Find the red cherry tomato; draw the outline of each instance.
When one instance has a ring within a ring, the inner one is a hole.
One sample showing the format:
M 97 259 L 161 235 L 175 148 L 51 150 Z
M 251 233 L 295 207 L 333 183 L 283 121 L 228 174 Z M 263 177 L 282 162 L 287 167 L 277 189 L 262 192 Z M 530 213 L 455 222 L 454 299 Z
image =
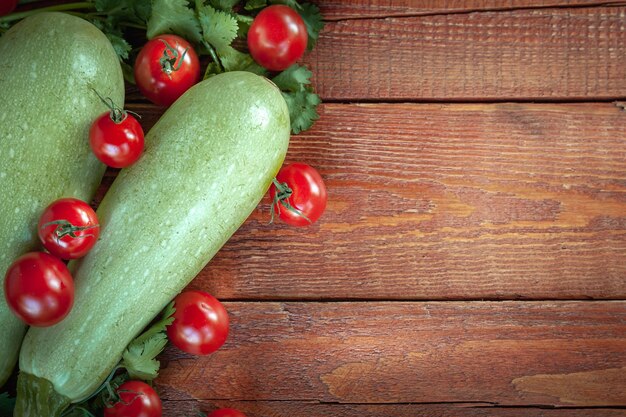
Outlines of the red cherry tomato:
M 69 271 L 64 263 L 52 255 L 42 252 L 30 252 L 17 259 L 8 269 L 5 278 L 4 290 L 7 302 L 12 311 L 22 320 L 32 326 L 47 327 L 60 322 L 70 311 L 73 305 L 74 297 L 74 283 Z
M 286 223 L 293 226 L 306 226 L 318 220 L 325 210 L 327 202 L 327 194 L 325 185 L 320 175 L 315 169 L 308 165 L 303 163 L 295 163 L 284 166 L 279 172 L 276 179 L 285 189 L 279 191 L 274 183 L 270 189 L 270 196 L 275 203 L 273 205 L 274 212 Z M 300 215 L 284 206 L 288 203 L 301 214 Z
M 247 417 L 242 412 L 235 409 L 229 408 L 225 408 L 223 409 L 219 409 L 214 411 L 207 416 L 208 417 Z
M 273 5 L 263 9 L 256 17 L 250 27 L 247 37 L 248 48 L 255 61 L 266 69 L 274 71 L 282 71 L 295 63 L 304 53 L 307 47 L 308 35 L 306 26 L 300 15 L 293 9 L 284 5 Z
M 93 152 L 99 160 L 110 167 L 119 168 L 124 168 L 134 163 L 140 157 L 144 147 L 144 133 L 142 128 L 136 118 L 125 112 L 119 111 L 119 119 L 114 116 L 114 111 L 102 114 L 92 125 L 90 131 L 90 144 Z
M 89 205 L 81 200 L 72 198 L 65 198 L 54 201 L 46 208 L 39 221 L 38 228 L 38 235 L 45 248 L 54 256 L 68 260 L 82 257 L 94 246 L 99 236 L 99 227 L 97 215 Z
M 229 329 L 229 318 L 227 312 L 221 303 L 214 297 L 204 291 L 187 291 L 178 295 L 174 301 L 175 310 L 173 323 L 167 329 L 167 333 L 170 340 L 176 347 L 188 353 L 199 355 L 206 355 L 214 352 L 220 348 L 226 341 Z
M 160 399 L 154 389 L 144 382 L 138 381 L 127 381 L 119 386 L 116 391 L 121 400 L 110 407 L 105 407 L 104 412 L 105 417 L 162 417 L 162 404 Z
M 18 2 L 18 0 L 0 0 L 0 16 L 8 15 L 9 14 L 13 12 L 17 6 Z
M 142 94 L 155 104 L 162 106 L 169 106 L 191 87 L 199 81 L 201 75 L 198 57 L 191 45 L 184 39 L 175 35 L 160 35 L 147 42 L 138 55 L 135 63 L 134 74 L 137 85 Z

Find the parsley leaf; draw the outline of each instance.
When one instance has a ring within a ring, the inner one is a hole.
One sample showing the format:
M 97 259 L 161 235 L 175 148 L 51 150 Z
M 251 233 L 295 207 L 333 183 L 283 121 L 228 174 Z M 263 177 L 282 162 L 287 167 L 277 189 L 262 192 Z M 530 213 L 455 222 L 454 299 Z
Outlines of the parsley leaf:
M 95 7 L 98 12 L 106 13 L 108 17 L 114 19 L 116 22 L 121 21 L 130 22 L 138 24 L 145 24 L 149 19 L 151 12 L 151 0 L 95 0 Z
M 267 75 L 267 70 L 262 67 L 254 61 L 251 55 L 237 50 L 231 46 L 229 46 L 219 52 L 220 60 L 225 72 L 226 71 L 246 71 L 254 73 L 258 75 Z M 205 79 L 223 72 L 214 61 L 207 68 L 204 78 Z
M 160 363 L 155 357 L 163 350 L 167 343 L 167 336 L 162 333 L 158 333 L 152 337 L 139 344 L 134 342 L 129 345 L 122 357 L 122 364 L 127 370 L 132 379 L 151 380 L 157 377 Z
M 294 64 L 273 78 L 272 80 L 282 91 L 296 92 L 300 91 L 303 84 L 310 84 L 310 78 L 313 74 L 305 67 Z
M 303 3 L 300 12 L 300 14 L 306 24 L 308 35 L 307 50 L 312 50 L 317 42 L 319 35 L 324 26 L 321 15 L 319 7 L 313 4 L 309 3 Z
M 250 16 L 238 14 L 233 14 L 233 17 L 237 20 L 238 28 L 237 37 L 243 38 L 245 39 L 252 23 L 254 18 Z
M 202 38 L 200 31 L 200 26 L 193 10 L 189 8 L 187 0 L 154 0 L 152 7 L 152 13 L 147 25 L 147 37 L 150 39 L 158 35 L 166 33 L 174 33 L 194 42 L 200 42 Z
M 288 6 L 300 12 L 302 8 L 302 6 L 296 1 L 298 0 L 270 0 L 271 5 L 272 4 L 283 4 Z
M 235 5 L 239 3 L 239 0 L 210 0 L 210 4 L 214 7 L 225 11 L 230 11 Z
M 8 417 L 13 416 L 13 411 L 15 407 L 16 402 L 16 398 L 11 398 L 8 393 L 4 392 L 5 393 L 0 393 L 0 417 Z
M 218 54 L 222 51 L 228 48 L 237 35 L 238 27 L 237 20 L 230 14 L 217 10 L 210 6 L 204 6 L 198 10 L 198 16 L 202 30 L 204 40 L 217 49 Z
M 319 117 L 316 108 L 321 101 L 318 95 L 312 92 L 312 89 L 308 88 L 301 91 L 293 93 L 282 93 L 288 106 L 290 115 L 291 129 L 294 134 L 297 134 L 303 131 L 308 130 Z
M 126 369 L 131 379 L 151 380 L 157 377 L 160 364 L 156 357 L 163 349 L 167 343 L 167 337 L 165 333 L 166 327 L 172 323 L 174 319 L 172 316 L 175 310 L 172 302 L 165 308 L 161 319 L 155 323 L 146 331 L 130 343 L 126 350 L 124 351 L 120 365 Z
M 266 6 L 268 1 L 264 0 L 247 0 L 244 9 L 248 11 L 254 11 L 262 8 Z
M 131 49 L 131 45 L 123 38 L 123 34 L 120 28 L 114 23 L 112 15 L 105 20 L 93 19 L 90 21 L 107 36 L 120 60 L 128 59 Z
M 292 133 L 297 134 L 312 127 L 313 122 L 319 118 L 316 108 L 321 101 L 318 95 L 314 93 L 309 84 L 312 73 L 305 67 L 295 64 L 290 67 L 273 78 L 272 80 L 281 90 L 289 109 Z

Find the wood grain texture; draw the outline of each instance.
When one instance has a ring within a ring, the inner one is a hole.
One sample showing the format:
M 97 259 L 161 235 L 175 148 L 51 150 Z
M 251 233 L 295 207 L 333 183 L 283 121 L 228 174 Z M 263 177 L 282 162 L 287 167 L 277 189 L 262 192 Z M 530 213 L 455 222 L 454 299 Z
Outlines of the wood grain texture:
M 496 302 L 278 303 L 238 302 L 225 304 L 231 318 L 231 331 L 226 346 L 208 357 L 191 357 L 172 348 L 165 353 L 164 365 L 157 383 L 165 400 L 219 400 L 310 401 L 353 404 L 406 403 L 478 403 L 487 406 L 626 406 L 626 301 L 604 302 Z M 544 383 L 558 381 L 559 387 Z
M 305 229 L 293 229 L 280 224 L 268 225 L 270 202 L 266 199 L 191 285 L 208 291 L 223 299 L 540 299 L 622 298 L 626 296 L 626 114 L 612 104 L 537 105 L 533 104 L 447 105 L 358 105 L 326 104 L 321 109 L 322 116 L 312 131 L 293 137 L 287 160 L 308 162 L 321 171 L 329 191 L 329 207 L 319 223 Z M 149 126 L 160 114 L 153 107 L 131 106 Z
M 431 417 L 582 417 L 626 417 L 626 410 L 597 408 L 585 409 L 498 408 L 494 405 L 470 403 L 462 404 L 378 404 L 374 405 L 358 404 L 333 404 L 299 401 L 200 401 L 188 400 L 174 401 L 168 400 L 164 402 L 164 410 L 163 417 L 195 416 L 198 410 L 208 413 L 219 408 L 234 408 L 244 412 L 247 417 L 414 417 L 418 416 Z
M 560 8 L 396 18 L 347 20 L 327 23 L 317 46 L 304 60 L 314 73 L 313 82 L 322 99 L 348 101 L 360 100 L 381 101 L 398 100 L 433 101 L 539 100 L 603 100 L 626 96 L 626 7 L 597 7 L 572 9 Z
M 611 5 L 624 5 L 624 0 L 395 0 L 391 1 L 375 0 L 319 0 L 314 2 L 319 5 L 325 20 L 334 20 L 368 18 L 378 18 L 440 14 L 463 13 L 490 11 L 507 11 L 515 9 L 535 8 L 578 7 L 587 7 Z

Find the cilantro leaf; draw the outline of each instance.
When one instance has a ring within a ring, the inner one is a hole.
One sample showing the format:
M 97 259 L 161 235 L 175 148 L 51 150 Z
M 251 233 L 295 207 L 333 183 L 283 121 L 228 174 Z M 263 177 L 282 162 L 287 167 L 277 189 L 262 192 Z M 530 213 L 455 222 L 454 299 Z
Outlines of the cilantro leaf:
M 246 71 L 254 73 L 258 75 L 267 75 L 267 70 L 257 64 L 249 54 L 237 50 L 231 46 L 229 46 L 219 51 L 220 61 L 223 67 L 223 71 L 216 62 L 212 62 L 209 64 L 205 73 L 204 80 L 214 75 L 216 75 L 225 71 Z
M 254 11 L 262 8 L 266 6 L 268 1 L 264 0 L 247 0 L 244 9 L 248 11 Z
M 272 4 L 283 4 L 288 6 L 298 11 L 301 11 L 302 7 L 297 1 L 298 0 L 270 0 L 271 5 Z
M 106 35 L 113 47 L 120 60 L 128 59 L 131 49 L 131 45 L 124 39 L 120 36 L 109 33 L 106 33 Z
M 161 319 L 155 323 L 146 331 L 130 343 L 126 350 L 124 351 L 120 365 L 126 369 L 131 379 L 153 380 L 158 374 L 160 363 L 156 358 L 161 352 L 167 344 L 167 337 L 165 333 L 166 327 L 172 323 L 174 319 L 172 316 L 175 310 L 172 301 L 164 310 Z
M 113 17 L 109 16 L 106 20 L 96 19 L 92 19 L 91 22 L 107 36 L 120 60 L 128 59 L 131 49 L 131 45 L 123 38 L 123 34 L 120 28 L 116 24 Z
M 281 90 L 289 109 L 292 133 L 297 134 L 312 127 L 313 122 L 319 118 L 316 108 L 321 101 L 318 95 L 314 93 L 312 87 L 309 86 L 312 73 L 305 67 L 294 64 L 273 78 L 272 80 Z
M 282 93 L 288 106 L 290 115 L 291 129 L 294 134 L 297 134 L 303 131 L 308 130 L 319 117 L 316 108 L 321 101 L 318 95 L 312 92 L 312 89 L 306 88 L 301 91 L 295 92 L 284 92 Z
M 250 55 L 239 51 L 234 48 L 229 46 L 229 47 L 221 51 L 220 50 L 220 55 L 221 61 L 225 71 L 234 71 L 243 70 L 253 64 L 254 61 Z
M 198 16 L 202 30 L 204 40 L 217 49 L 218 54 L 223 50 L 229 47 L 232 42 L 237 36 L 238 26 L 237 20 L 229 14 L 215 9 L 210 6 L 204 6 L 198 10 Z
M 147 25 L 147 37 L 150 39 L 158 35 L 166 33 L 174 33 L 194 42 L 199 42 L 202 38 L 200 31 L 200 26 L 193 10 L 189 8 L 187 0 L 154 0 L 152 7 L 152 13 Z
M 13 416 L 13 411 L 15 407 L 16 402 L 16 398 L 11 398 L 8 393 L 4 392 L 5 393 L 0 393 L 0 417 L 8 417 Z
M 173 300 L 166 306 L 161 314 L 161 319 L 156 322 L 150 326 L 150 328 L 143 333 L 138 337 L 131 342 L 131 344 L 136 343 L 142 343 L 147 340 L 151 338 L 155 335 L 159 333 L 164 333 L 166 329 L 174 320 L 173 315 L 175 311 Z
M 272 80 L 282 91 L 296 92 L 300 91 L 303 85 L 310 84 L 310 78 L 313 74 L 305 67 L 294 64 L 273 78 Z
M 233 17 L 237 20 L 238 26 L 237 37 L 244 38 L 246 37 L 250 27 L 254 19 L 252 16 L 243 15 L 239 14 L 233 14 Z
M 132 379 L 151 380 L 157 377 L 160 364 L 156 357 L 163 350 L 167 343 L 167 336 L 162 333 L 158 333 L 141 343 L 131 343 L 122 355 L 122 366 L 125 367 Z
M 113 19 L 117 22 L 122 21 L 140 24 L 145 24 L 149 19 L 151 12 L 151 0 L 95 0 L 95 5 L 97 12 L 106 13 L 108 17 Z
M 239 0 L 210 0 L 210 4 L 214 7 L 225 11 L 230 11 L 235 5 L 239 3 Z
M 307 28 L 308 35 L 307 50 L 312 50 L 317 42 L 319 35 L 324 26 L 321 13 L 319 7 L 313 4 L 309 3 L 303 3 L 300 12 L 300 14 L 304 21 Z

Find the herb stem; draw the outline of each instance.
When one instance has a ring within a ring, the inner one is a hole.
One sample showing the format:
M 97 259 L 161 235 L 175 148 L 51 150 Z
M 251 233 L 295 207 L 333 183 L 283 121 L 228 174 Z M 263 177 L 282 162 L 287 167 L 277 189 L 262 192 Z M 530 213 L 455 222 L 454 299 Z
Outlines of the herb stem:
M 147 27 L 148 26 L 130 22 L 119 22 L 119 25 L 138 29 L 147 30 Z
M 12 22 L 13 21 L 20 20 L 29 16 L 42 12 L 65 11 L 70 11 L 78 9 L 95 9 L 95 5 L 90 2 L 78 2 L 74 3 L 70 3 L 57 5 L 35 9 L 22 12 L 14 13 L 6 16 L 0 17 L 0 23 Z
M 209 43 L 205 41 L 202 42 L 207 49 L 212 59 L 216 64 L 221 72 L 224 72 L 224 68 L 221 62 L 218 57 L 216 52 L 213 46 Z

